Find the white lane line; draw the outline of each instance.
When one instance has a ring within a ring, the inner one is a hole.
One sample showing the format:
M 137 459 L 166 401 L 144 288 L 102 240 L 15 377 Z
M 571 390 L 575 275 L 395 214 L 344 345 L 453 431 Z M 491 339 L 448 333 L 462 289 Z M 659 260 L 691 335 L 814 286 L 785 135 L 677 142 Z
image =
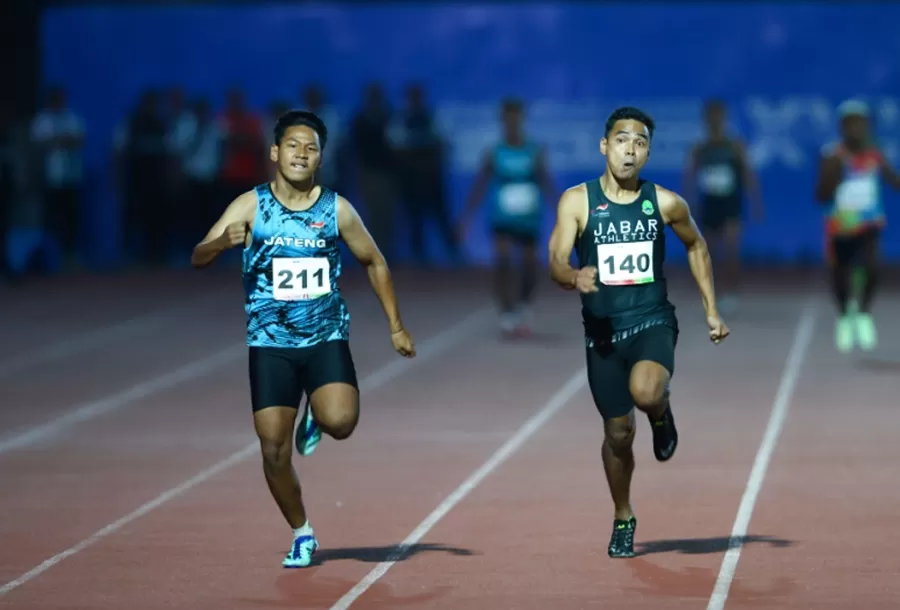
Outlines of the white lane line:
M 250 444 L 178 485 L 164 492 L 127 515 L 107 525 L 75 545 L 51 557 L 22 575 L 0 587 L 0 596 L 5 595 L 47 571 L 64 560 L 79 553 L 134 521 L 246 459 L 258 453 L 258 442 L 255 440 Z M 379 369 L 361 380 L 360 385 L 361 392 L 373 391 L 411 370 L 422 363 L 430 360 L 467 339 L 470 334 L 480 328 L 493 314 L 493 309 L 482 309 L 472 314 L 417 346 L 417 356 L 413 359 L 398 359 Z
M 507 459 L 514 454 L 554 415 L 569 403 L 574 396 L 585 386 L 587 379 L 585 371 L 580 371 L 574 375 L 511 437 L 480 467 L 474 472 L 427 516 L 391 553 L 386 560 L 378 564 L 355 586 L 332 606 L 330 610 L 344 610 L 348 608 L 386 573 L 397 562 L 401 560 L 410 547 L 417 543 L 444 517 Z
M 776 395 L 772 405 L 770 417 L 752 467 L 736 516 L 725 555 L 706 610 L 723 610 L 734 578 L 741 553 L 743 539 L 747 534 L 753 511 L 764 482 L 768 467 L 791 406 L 792 398 L 813 338 L 817 314 L 814 304 L 806 305 L 800 317 Z
M 64 359 L 100 346 L 154 331 L 178 316 L 189 314 L 191 309 L 209 302 L 222 300 L 221 294 L 212 295 L 207 294 L 174 307 L 163 309 L 137 316 L 115 324 L 87 331 L 42 347 L 0 361 L 0 378 L 7 377 L 32 367 Z
M 140 400 L 211 373 L 217 369 L 246 355 L 246 346 L 242 344 L 218 350 L 211 355 L 196 360 L 165 374 L 149 380 L 135 384 L 124 390 L 101 399 L 84 403 L 50 421 L 30 428 L 25 431 L 5 439 L 0 439 L 0 454 L 27 448 L 37 443 L 48 439 L 76 425 L 113 411 L 118 410 Z

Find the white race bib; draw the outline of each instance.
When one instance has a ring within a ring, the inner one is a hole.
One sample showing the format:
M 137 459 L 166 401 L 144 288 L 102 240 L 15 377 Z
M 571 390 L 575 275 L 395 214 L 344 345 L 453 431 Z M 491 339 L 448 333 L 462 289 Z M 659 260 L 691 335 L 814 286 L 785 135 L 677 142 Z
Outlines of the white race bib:
M 838 211 L 860 212 L 874 208 L 877 204 L 878 191 L 877 180 L 874 176 L 863 176 L 846 180 L 839 185 L 835 193 L 835 204 Z
M 735 193 L 736 181 L 736 175 L 733 167 L 729 165 L 717 165 L 704 168 L 699 174 L 699 180 L 702 189 L 707 195 L 716 196 L 727 196 Z
M 499 190 L 498 197 L 501 210 L 505 213 L 511 215 L 525 215 L 533 213 L 537 208 L 539 204 L 539 192 L 537 186 L 531 183 L 523 183 L 521 184 L 510 184 L 502 186 Z
M 272 263 L 273 277 L 273 295 L 276 300 L 285 301 L 312 300 L 326 295 L 331 292 L 330 276 L 330 265 L 328 259 L 324 257 L 309 257 L 305 258 L 274 258 Z
M 653 266 L 653 241 L 639 241 L 634 242 L 607 244 L 598 244 L 598 273 L 600 282 L 605 285 L 628 285 L 650 283 L 655 280 Z

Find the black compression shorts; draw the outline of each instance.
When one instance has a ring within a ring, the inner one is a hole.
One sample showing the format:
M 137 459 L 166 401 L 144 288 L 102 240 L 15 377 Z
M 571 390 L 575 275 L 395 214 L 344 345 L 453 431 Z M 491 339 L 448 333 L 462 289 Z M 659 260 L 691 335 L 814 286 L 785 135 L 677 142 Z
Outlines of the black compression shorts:
M 304 393 L 309 397 L 318 388 L 331 383 L 346 383 L 358 389 L 357 376 L 348 341 L 335 340 L 303 348 L 249 347 L 249 368 L 251 405 L 254 412 L 273 406 L 299 407 Z
M 491 228 L 493 233 L 496 238 L 507 238 L 519 246 L 524 247 L 532 247 L 536 245 L 539 235 L 537 230 L 531 231 L 522 228 L 514 227 L 508 227 L 500 225 L 496 225 Z
M 741 199 L 737 197 L 719 198 L 707 197 L 700 204 L 701 208 L 699 218 L 701 227 L 704 232 L 717 233 L 723 230 L 727 224 L 741 221 L 743 210 L 743 204 Z
M 862 257 L 874 258 L 873 253 L 877 253 L 878 243 L 880 239 L 881 227 L 869 227 L 857 234 L 849 235 L 834 235 L 830 237 L 828 244 L 828 258 L 838 266 L 849 266 Z
M 617 342 L 594 343 L 586 348 L 588 381 L 595 404 L 604 420 L 626 416 L 633 410 L 634 403 L 630 391 L 630 372 L 638 361 L 651 361 L 659 363 L 672 375 L 674 374 L 674 357 L 678 333 L 677 329 L 664 323 L 646 328 Z

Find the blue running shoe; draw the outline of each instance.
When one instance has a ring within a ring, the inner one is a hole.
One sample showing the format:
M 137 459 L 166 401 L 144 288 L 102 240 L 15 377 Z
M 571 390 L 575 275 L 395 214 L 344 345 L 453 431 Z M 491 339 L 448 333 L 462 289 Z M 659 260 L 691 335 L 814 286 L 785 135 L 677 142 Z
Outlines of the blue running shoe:
M 318 542 L 314 535 L 300 535 L 294 539 L 291 550 L 284 559 L 282 563 L 283 567 L 288 568 L 301 568 L 310 566 L 312 557 L 319 547 Z
M 303 416 L 295 432 L 295 446 L 298 453 L 302 456 L 308 456 L 314 453 L 321 439 L 321 430 L 315 421 L 308 398 L 306 404 Z

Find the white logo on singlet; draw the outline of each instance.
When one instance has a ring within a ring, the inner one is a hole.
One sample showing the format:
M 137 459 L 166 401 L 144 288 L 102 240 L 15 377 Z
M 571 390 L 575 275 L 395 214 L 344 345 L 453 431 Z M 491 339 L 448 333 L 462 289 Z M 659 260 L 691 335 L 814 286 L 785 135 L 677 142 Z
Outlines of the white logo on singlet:
M 617 222 L 607 222 L 599 221 L 596 228 L 593 232 L 595 244 L 616 243 L 646 241 L 655 241 L 658 234 L 658 220 L 652 218 L 647 220 L 639 219 L 634 222 L 627 220 L 621 220 Z
M 304 248 L 325 248 L 328 242 L 324 239 L 312 239 L 288 237 L 274 236 L 264 240 L 264 245 L 271 246 L 288 246 Z
M 658 235 L 658 219 L 651 218 L 646 220 L 639 219 L 635 221 L 623 220 L 616 222 L 607 222 L 599 221 L 593 233 L 597 249 L 599 281 L 605 285 L 630 285 L 654 282 L 653 257 L 654 243 Z

